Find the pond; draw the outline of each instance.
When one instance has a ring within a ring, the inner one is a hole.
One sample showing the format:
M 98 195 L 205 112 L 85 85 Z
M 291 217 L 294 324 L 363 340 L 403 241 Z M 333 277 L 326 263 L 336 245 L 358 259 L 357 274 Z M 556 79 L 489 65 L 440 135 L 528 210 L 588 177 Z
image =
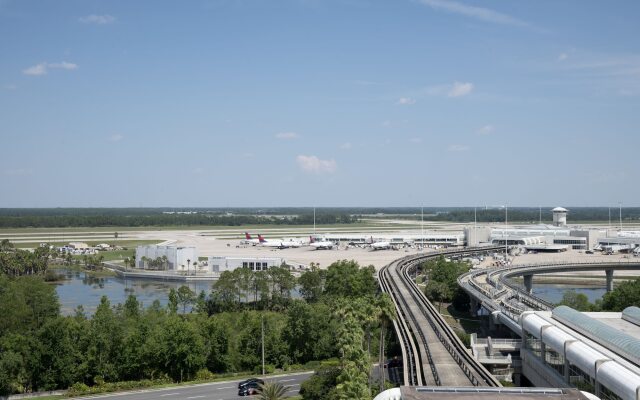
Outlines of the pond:
M 573 289 L 578 293 L 581 293 L 586 295 L 591 303 L 595 303 L 596 300 L 601 299 L 606 292 L 606 288 L 602 286 L 586 286 L 583 284 L 554 284 L 534 283 L 533 288 L 533 293 L 534 295 L 554 304 L 561 302 L 565 291 Z
M 87 315 L 93 314 L 99 304 L 102 296 L 107 296 L 112 305 L 125 302 L 127 297 L 132 293 L 146 307 L 151 305 L 154 300 L 159 300 L 164 307 L 168 301 L 168 294 L 171 288 L 177 289 L 181 286 L 188 286 L 192 291 L 199 293 L 203 290 L 208 294 L 211 290 L 212 282 L 191 282 L 187 283 L 140 279 L 124 279 L 116 276 L 96 277 L 81 271 L 62 269 L 56 269 L 55 271 L 65 276 L 65 280 L 57 283 L 56 289 L 61 305 L 61 314 L 71 316 L 78 305 L 82 305 Z

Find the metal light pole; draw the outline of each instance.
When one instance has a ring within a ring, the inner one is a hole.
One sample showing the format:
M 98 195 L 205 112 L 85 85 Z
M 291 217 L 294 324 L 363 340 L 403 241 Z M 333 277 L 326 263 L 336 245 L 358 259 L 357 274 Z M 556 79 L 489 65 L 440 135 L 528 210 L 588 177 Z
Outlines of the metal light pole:
M 477 232 L 477 206 L 475 206 L 474 209 L 474 246 L 476 246 L 478 245 Z
M 508 207 L 509 206 L 505 205 L 505 266 L 508 261 L 508 234 L 507 230 L 508 224 Z
M 622 225 L 621 208 L 622 202 L 619 202 L 619 215 L 620 227 L 620 231 L 622 231 Z
M 422 251 L 424 247 L 424 216 L 423 205 L 421 208 L 421 236 L 422 234 L 421 241 L 421 248 L 420 250 Z
M 187 275 L 186 273 L 187 277 L 189 275 L 189 271 L 190 259 L 187 259 Z
M 264 315 L 261 315 L 261 328 L 262 334 L 261 332 L 262 352 L 262 374 L 264 377 L 265 373 L 265 355 L 264 336 Z

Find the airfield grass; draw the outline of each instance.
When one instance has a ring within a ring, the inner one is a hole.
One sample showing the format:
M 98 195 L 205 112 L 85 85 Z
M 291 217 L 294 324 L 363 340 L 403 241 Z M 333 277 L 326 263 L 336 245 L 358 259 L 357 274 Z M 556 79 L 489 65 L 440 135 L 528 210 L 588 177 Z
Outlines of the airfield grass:
M 103 227 L 60 227 L 36 228 L 32 227 L 28 228 L 0 228 L 0 235 L 15 234 L 46 234 L 50 232 L 63 233 L 90 232 L 82 234 L 89 234 L 100 235 L 106 233 L 124 233 L 132 231 L 161 231 L 184 230 L 205 230 L 228 231 L 261 230 L 277 229 L 282 230 L 306 229 L 312 231 L 314 225 L 295 225 L 285 224 L 281 225 L 271 224 L 260 224 L 258 225 L 222 226 L 214 225 L 181 225 L 159 226 L 115 227 L 117 226 Z M 350 224 L 320 224 L 316 225 L 316 229 L 322 230 L 344 228 L 352 229 L 363 228 L 390 227 L 391 224 L 382 222 L 378 223 L 366 222 L 361 222 Z M 413 227 L 410 224 L 404 225 L 401 226 Z M 419 222 L 414 225 L 419 228 Z M 397 230 L 397 225 L 393 225 Z
M 83 242 L 87 243 L 91 247 L 101 244 L 108 244 L 125 248 L 128 250 L 109 251 L 105 251 L 98 253 L 105 256 L 105 262 L 117 258 L 108 258 L 107 254 L 111 253 L 114 255 L 124 254 L 128 252 L 133 252 L 136 246 L 156 244 L 161 241 L 155 240 L 127 240 L 111 241 L 107 240 L 93 241 L 86 241 L 79 239 L 72 239 L 72 240 L 61 242 L 62 241 L 45 242 L 56 247 L 60 247 L 68 244 L 70 241 Z M 38 243 L 33 242 L 31 243 L 14 243 L 15 248 L 30 248 L 39 247 Z

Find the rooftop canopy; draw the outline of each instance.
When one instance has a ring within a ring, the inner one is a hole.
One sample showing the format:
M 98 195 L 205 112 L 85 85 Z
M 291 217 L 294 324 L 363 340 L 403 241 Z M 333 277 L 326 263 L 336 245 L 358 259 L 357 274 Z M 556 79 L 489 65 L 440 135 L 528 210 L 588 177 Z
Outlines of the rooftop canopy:
M 568 210 L 562 207 L 557 207 L 553 209 L 552 208 L 552 212 L 568 212 Z

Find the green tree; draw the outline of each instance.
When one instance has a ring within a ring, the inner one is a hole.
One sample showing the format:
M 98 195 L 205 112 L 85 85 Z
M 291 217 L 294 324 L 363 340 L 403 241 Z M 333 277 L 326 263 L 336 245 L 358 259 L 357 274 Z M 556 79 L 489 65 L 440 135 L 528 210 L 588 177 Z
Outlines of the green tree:
M 107 297 L 103 296 L 90 323 L 90 331 L 88 339 L 87 359 L 88 371 L 91 377 L 105 381 L 117 381 L 119 377 L 119 368 L 120 362 L 119 357 L 122 346 L 123 332 L 122 326 L 116 318 L 111 307 Z
M 177 292 L 178 301 L 183 307 L 183 314 L 185 314 L 187 306 L 193 304 L 196 299 L 195 293 L 187 286 L 181 286 Z
M 337 380 L 341 370 L 336 366 L 326 366 L 318 368 L 316 371 L 309 379 L 302 383 L 300 393 L 302 396 L 303 400 L 332 400 L 337 398 L 336 389 L 338 382 Z
M 349 297 L 360 297 L 369 295 L 372 296 L 378 291 L 378 285 L 375 276 L 375 269 L 373 266 L 361 267 L 355 260 L 340 260 L 330 265 L 326 272 L 326 280 L 324 293 L 330 296 Z
M 258 392 L 258 399 L 263 400 L 281 400 L 286 397 L 287 387 L 278 382 L 267 382 L 263 385 L 260 385 Z
M 168 302 L 167 306 L 169 310 L 169 312 L 173 314 L 177 313 L 177 311 L 179 300 L 178 294 L 176 290 L 172 288 L 171 288 L 169 292 L 168 298 Z
M 587 296 L 582 293 L 578 293 L 574 290 L 571 289 L 564 292 L 562 300 L 558 305 L 565 305 L 579 311 L 589 311 L 594 307 L 589 301 Z
M 300 292 L 303 298 L 308 302 L 313 302 L 318 301 L 324 289 L 325 271 L 320 269 L 315 264 L 311 263 L 311 269 L 305 272 L 297 279 L 300 286 Z
M 604 295 L 601 303 L 603 311 L 621 311 L 625 308 L 631 306 L 636 306 L 640 305 L 640 278 L 636 278 L 635 280 L 626 281 L 615 287 L 613 291 L 609 292 Z
M 208 350 L 205 345 L 202 337 L 193 323 L 174 315 L 170 315 L 164 322 L 155 327 L 147 343 L 146 356 L 157 369 L 166 372 L 173 380 L 180 381 L 191 378 L 196 372 L 204 367 L 208 356 Z

